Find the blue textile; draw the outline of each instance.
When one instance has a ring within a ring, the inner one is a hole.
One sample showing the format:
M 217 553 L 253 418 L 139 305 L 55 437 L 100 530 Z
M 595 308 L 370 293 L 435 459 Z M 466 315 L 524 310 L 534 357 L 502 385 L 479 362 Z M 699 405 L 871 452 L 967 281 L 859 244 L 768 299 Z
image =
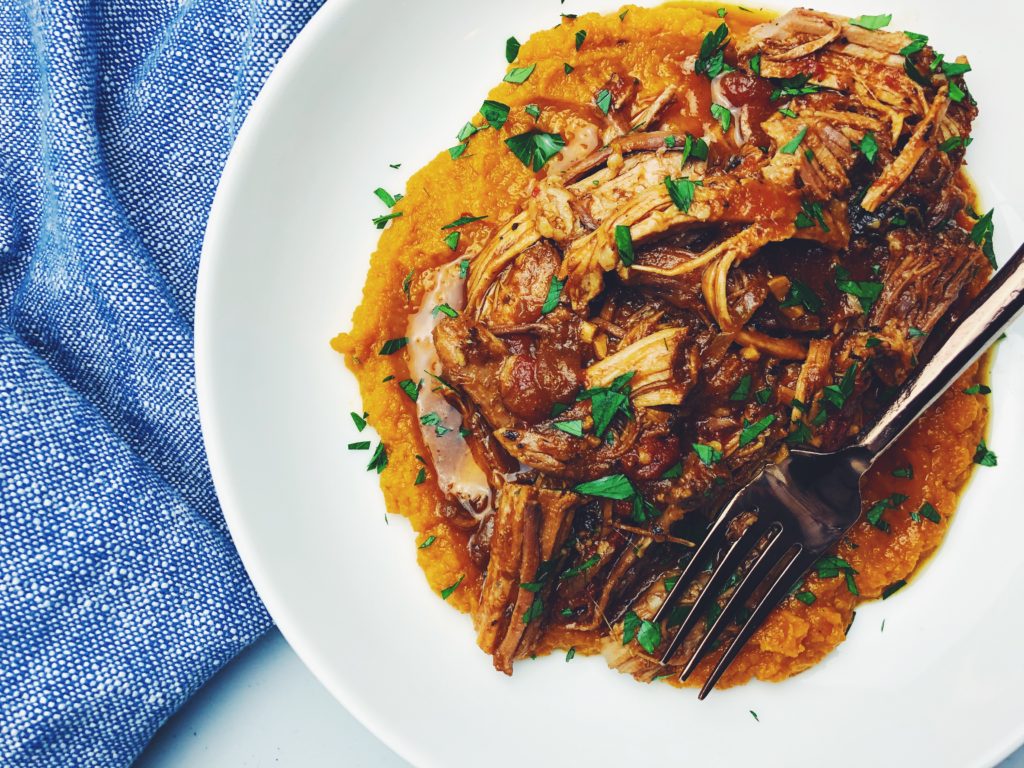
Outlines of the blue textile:
M 0 766 L 126 766 L 137 756 L 158 726 L 219 667 L 271 626 L 227 535 L 207 466 L 197 416 L 192 353 L 195 282 L 206 217 L 227 153 L 250 104 L 279 56 L 316 9 L 317 0 L 0 0 Z

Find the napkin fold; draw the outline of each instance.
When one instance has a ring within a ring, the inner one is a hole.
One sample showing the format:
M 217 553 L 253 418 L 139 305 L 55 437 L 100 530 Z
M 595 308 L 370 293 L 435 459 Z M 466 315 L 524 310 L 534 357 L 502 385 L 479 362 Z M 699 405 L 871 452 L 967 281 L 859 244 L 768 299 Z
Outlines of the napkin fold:
M 199 254 L 210 204 L 230 146 L 258 90 L 287 45 L 317 9 L 318 0 L 54 0 L 0 3 L 0 766 L 128 766 L 163 721 L 221 666 L 271 626 L 227 534 L 207 466 L 198 420 L 193 363 L 193 310 Z

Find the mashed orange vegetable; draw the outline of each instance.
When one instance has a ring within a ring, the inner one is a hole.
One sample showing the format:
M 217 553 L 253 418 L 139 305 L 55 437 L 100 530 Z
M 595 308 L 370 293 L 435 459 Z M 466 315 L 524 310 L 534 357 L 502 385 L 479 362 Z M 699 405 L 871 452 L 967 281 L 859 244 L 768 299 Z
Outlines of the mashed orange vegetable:
M 438 592 L 462 580 L 448 600 L 462 611 L 470 610 L 478 599 L 483 575 L 467 551 L 469 535 L 434 482 L 420 433 L 415 405 L 396 384 L 411 375 L 402 354 L 378 355 L 384 341 L 405 336 L 409 314 L 418 310 L 425 288 L 417 278 L 425 271 L 479 250 L 501 223 L 520 211 L 533 174 L 503 144 L 503 138 L 535 128 L 561 133 L 570 141 L 580 125 L 580 105 L 589 105 L 611 69 L 626 69 L 640 78 L 643 96 L 652 96 L 679 79 L 679 61 L 696 52 L 704 35 L 721 22 L 713 7 L 673 2 L 650 10 L 628 5 L 625 16 L 588 14 L 532 36 L 521 48 L 516 66 L 538 65 L 524 84 L 500 83 L 487 97 L 512 107 L 503 131 L 484 130 L 471 137 L 466 153 L 455 161 L 444 151 L 410 179 L 404 199 L 394 209 L 404 215 L 392 221 L 380 239 L 351 331 L 332 340 L 359 380 L 364 407 L 387 449 L 388 465 L 379 478 L 389 512 L 405 515 L 418 533 L 417 544 L 434 537 L 432 545 L 415 551 L 431 586 Z M 975 366 L 884 456 L 863 485 L 865 508 L 896 493 L 908 499 L 885 515 L 892 531 L 886 534 L 862 520 L 838 551 L 856 570 L 857 597 L 848 590 L 845 578 L 809 578 L 802 589 L 816 596 L 811 605 L 789 600 L 752 639 L 721 682 L 726 686 L 754 678 L 781 680 L 816 663 L 844 639 L 859 600 L 878 598 L 887 587 L 907 578 L 940 544 L 973 465 L 973 455 L 987 421 L 986 398 L 962 392 L 982 376 L 982 366 Z M 664 117 L 667 129 L 701 135 L 709 109 L 707 86 L 692 89 Z M 546 649 L 575 647 L 577 653 L 597 652 L 598 638 L 592 634 L 550 629 L 541 646 Z M 462 216 L 487 216 L 485 220 L 463 226 L 456 252 L 444 242 L 443 226 Z M 734 34 L 764 20 L 765 16 L 730 7 L 727 20 Z M 939 512 L 939 522 L 910 518 L 927 501 Z M 716 659 L 712 655 L 689 682 L 700 683 Z M 523 110 L 533 103 L 543 110 L 538 122 Z M 574 35 L 585 28 L 586 42 L 577 52 Z M 893 476 L 892 471 L 912 466 L 913 478 Z M 413 484 L 422 468 L 427 481 Z M 452 115 L 456 128 L 464 116 Z M 565 63 L 575 68 L 567 76 Z

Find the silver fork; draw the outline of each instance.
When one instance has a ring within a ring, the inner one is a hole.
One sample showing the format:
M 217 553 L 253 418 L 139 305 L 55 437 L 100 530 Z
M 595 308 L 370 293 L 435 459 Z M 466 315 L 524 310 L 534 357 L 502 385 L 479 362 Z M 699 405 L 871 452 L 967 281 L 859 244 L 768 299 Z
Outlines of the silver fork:
M 718 600 L 725 587 L 761 542 L 766 542 L 685 664 L 680 679 L 685 680 L 719 640 L 724 629 L 740 615 L 753 595 L 767 588 L 742 624 L 702 688 L 698 698 L 704 699 L 754 632 L 820 558 L 854 525 L 861 513 L 860 478 L 899 435 L 977 359 L 1024 308 L 1024 245 L 984 288 L 942 344 L 918 367 L 876 424 L 853 445 L 831 454 L 795 450 L 781 463 L 768 466 L 734 496 L 724 508 L 655 615 L 654 622 L 663 621 L 678 598 L 690 591 L 698 574 L 726 542 L 726 533 L 739 516 L 754 513 L 755 520 L 728 548 L 663 654 L 661 664 L 668 663 L 685 637 Z

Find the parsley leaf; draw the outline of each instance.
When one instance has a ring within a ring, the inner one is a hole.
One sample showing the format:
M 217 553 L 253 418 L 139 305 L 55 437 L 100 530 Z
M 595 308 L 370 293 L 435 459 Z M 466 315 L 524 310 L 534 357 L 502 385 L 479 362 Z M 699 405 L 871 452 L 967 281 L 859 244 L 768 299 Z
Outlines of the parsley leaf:
M 457 230 L 447 235 L 444 239 L 444 241 L 449 248 L 453 251 L 457 249 L 460 239 L 460 234 Z M 464 263 L 468 263 L 468 261 Z
M 579 419 L 566 421 L 553 422 L 552 427 L 575 437 L 583 437 L 583 422 Z
M 723 133 L 728 131 L 730 127 L 732 119 L 732 114 L 730 110 L 724 106 L 713 102 L 710 107 L 710 111 L 713 117 L 720 123 Z
M 746 400 L 750 394 L 752 383 L 752 377 L 748 374 L 742 377 L 736 388 L 730 395 L 729 400 L 738 402 Z
M 406 346 L 408 342 L 408 337 L 401 337 L 399 338 L 389 339 L 383 344 L 378 354 L 382 356 L 393 354 Z
M 918 512 L 911 515 L 913 520 L 915 514 L 920 518 L 926 519 L 933 523 L 938 524 L 941 522 L 941 516 L 937 509 L 929 502 L 925 501 L 922 505 Z
M 565 659 L 566 663 L 570 661 L 575 657 L 576 651 L 575 646 L 569 648 L 566 654 Z
M 399 386 L 412 401 L 416 402 L 418 399 L 419 392 L 422 386 L 422 380 L 418 383 L 414 382 L 410 379 L 406 379 L 399 382 Z
M 713 31 L 706 34 L 703 40 L 694 66 L 695 72 L 699 75 L 705 75 L 709 79 L 713 79 L 720 74 L 734 70 L 724 60 L 724 49 L 728 42 L 729 29 L 723 22 Z
M 630 372 L 619 377 L 608 387 L 600 387 L 587 390 L 577 395 L 577 401 L 591 400 L 592 414 L 594 421 L 594 434 L 599 437 L 603 436 L 616 414 L 621 412 L 628 418 L 632 417 L 629 398 L 630 388 L 629 383 L 636 372 Z
M 388 464 L 388 459 L 386 450 L 383 443 L 379 443 L 373 454 L 367 467 L 367 471 L 375 471 L 380 475 Z
M 983 384 L 978 383 L 964 389 L 962 393 L 970 395 L 986 395 L 991 394 L 992 389 Z
M 889 585 L 882 590 L 881 596 L 884 601 L 905 586 L 907 582 L 901 579 Z
M 539 595 L 535 595 L 531 604 L 527 610 L 523 615 L 522 620 L 524 624 L 528 624 L 532 621 L 539 618 L 543 615 L 543 608 L 544 608 L 542 599 Z
M 821 86 L 809 84 L 810 74 L 799 74 L 792 77 L 779 79 L 778 87 L 773 90 L 770 96 L 771 101 L 776 101 L 785 96 L 794 97 L 816 93 L 821 90 Z
M 587 35 L 587 31 L 580 29 L 575 34 L 575 47 L 578 52 L 584 43 L 586 39 Z
M 540 171 L 548 161 L 562 150 L 566 143 L 564 138 L 559 134 L 547 133 L 534 130 L 507 139 L 505 143 L 515 156 L 528 167 L 532 167 L 534 172 Z
M 754 441 L 757 437 L 771 426 L 776 421 L 776 414 L 771 414 L 752 424 L 745 424 L 741 432 L 739 440 L 739 447 L 742 448 Z
M 422 485 L 426 480 L 426 471 L 422 466 L 418 471 L 418 472 L 414 480 L 414 486 Z
M 895 493 L 876 502 L 870 507 L 865 516 L 868 523 L 882 531 L 888 533 L 890 530 L 890 524 L 883 519 L 884 512 L 890 509 L 896 509 L 906 501 L 908 497 L 900 493 Z
M 711 446 L 698 443 L 692 443 L 692 449 L 702 463 L 707 466 L 711 466 L 722 459 L 723 453 Z
M 596 94 L 595 103 L 603 114 L 608 115 L 612 104 L 612 95 L 610 91 L 606 89 L 602 89 Z
M 626 645 L 634 639 L 642 623 L 638 615 L 633 611 L 628 611 L 623 618 L 623 645 Z
M 460 227 L 467 224 L 486 219 L 488 216 L 474 216 L 471 215 L 467 216 L 463 216 L 441 227 L 442 230 L 448 230 Z
M 983 252 L 994 270 L 998 267 L 995 257 L 993 245 L 994 225 L 993 221 L 994 209 L 993 209 L 981 216 L 972 228 L 970 235 L 973 242 L 982 247 Z
M 871 310 L 883 292 L 883 284 L 879 282 L 867 281 L 851 281 L 849 271 L 841 266 L 837 265 L 835 271 L 835 281 L 839 290 L 854 296 L 858 301 L 864 314 L 869 314 Z
M 451 429 L 443 425 L 441 418 L 436 412 L 430 412 L 420 417 L 420 422 L 425 426 L 433 426 L 435 429 L 435 433 L 439 438 L 451 431 Z
M 616 247 L 620 259 L 625 266 L 631 266 L 635 261 L 634 249 L 630 227 L 626 225 L 617 225 L 614 231 Z
M 706 160 L 708 157 L 709 148 L 706 142 L 701 138 L 694 137 L 688 132 L 685 137 L 681 163 L 684 166 L 689 159 Z
M 503 79 L 505 83 L 522 84 L 532 75 L 537 65 L 535 63 L 525 67 L 519 67 L 510 69 Z
M 805 125 L 798 132 L 788 143 L 779 150 L 783 154 L 794 155 L 807 133 L 808 129 Z
M 565 279 L 560 280 L 556 275 L 552 275 L 546 299 L 541 309 L 541 313 L 545 315 L 553 311 L 558 305 L 562 290 L 565 283 Z
M 362 432 L 367 425 L 366 417 L 369 416 L 365 411 L 361 416 L 355 412 L 351 412 L 350 415 L 358 432 Z
M 829 385 L 823 388 L 823 399 L 837 410 L 841 409 L 852 394 L 855 382 L 856 373 L 858 366 L 858 362 L 854 362 L 847 368 L 839 385 Z
M 637 634 L 637 641 L 647 653 L 652 654 L 661 642 L 661 631 L 659 625 L 647 620 L 643 620 Z
M 434 535 L 430 535 L 417 547 L 420 549 L 424 549 L 428 548 L 436 541 L 437 537 Z
M 907 465 L 907 466 L 895 469 L 891 473 L 893 477 L 908 479 L 912 479 L 914 477 L 914 473 L 912 465 Z
M 688 213 L 692 204 L 697 186 L 703 186 L 703 182 L 697 182 L 691 181 L 687 176 L 676 180 L 666 177 L 664 182 L 671 199 L 678 209 L 684 213 Z
M 372 219 L 372 222 L 377 229 L 384 229 L 389 221 L 401 217 L 404 212 L 394 212 L 389 214 L 376 217 Z
M 876 157 L 879 149 L 876 138 L 872 132 L 868 131 L 862 139 L 859 146 L 861 151 L 869 163 L 874 163 Z
M 479 112 L 493 129 L 500 130 L 504 125 L 508 118 L 510 110 L 509 106 L 500 102 L 489 100 L 485 100 L 480 108 Z
M 521 46 L 520 42 L 513 36 L 507 39 L 506 44 L 505 53 L 506 59 L 509 64 L 513 63 L 518 56 Z
M 982 466 L 989 467 L 993 467 L 997 466 L 997 457 L 995 453 L 988 449 L 983 438 L 977 446 L 973 461 Z
M 461 575 L 456 582 L 446 588 L 442 589 L 441 596 L 443 600 L 447 600 L 456 589 L 460 586 L 464 579 L 466 575 Z
M 565 75 L 569 75 L 573 72 L 575 68 L 571 65 L 567 63 L 563 63 L 563 68 Z
M 564 571 L 559 577 L 560 580 L 566 580 L 575 577 L 588 570 L 600 562 L 600 556 L 595 554 L 579 565 L 570 568 Z
M 786 308 L 801 305 L 811 314 L 816 314 L 822 309 L 823 305 L 822 299 L 807 285 L 795 278 L 790 278 L 790 288 L 784 301 L 780 303 L 780 307 Z
M 465 152 L 469 145 L 465 143 L 460 143 L 455 146 L 450 148 L 447 150 L 452 160 L 456 160 Z
M 862 15 L 854 19 L 850 19 L 849 23 L 869 30 L 877 30 L 883 28 L 892 22 L 892 14 L 884 14 L 882 15 Z
M 816 596 L 812 592 L 808 591 L 802 591 L 794 594 L 795 598 L 806 605 L 812 605 L 816 600 Z
M 576 485 L 573 489 L 579 493 L 596 497 L 617 500 L 625 500 L 633 498 L 636 494 L 636 490 L 631 481 L 624 474 L 616 474 Z
M 393 208 L 402 198 L 402 195 L 392 195 L 382 188 L 376 188 L 373 193 L 389 208 Z
M 829 232 L 830 230 L 824 219 L 821 203 L 804 200 L 801 206 L 801 210 L 798 214 L 794 222 L 797 229 L 804 229 L 812 227 L 816 224 L 825 232 Z
M 369 450 L 370 446 L 370 441 L 362 441 L 358 442 L 349 443 L 347 447 L 350 450 Z
M 815 565 L 816 575 L 823 579 L 834 578 L 838 576 L 842 573 L 845 577 L 847 586 L 849 592 L 855 595 L 859 595 L 859 591 L 853 578 L 858 573 L 847 560 L 835 555 L 829 555 L 820 559 Z

